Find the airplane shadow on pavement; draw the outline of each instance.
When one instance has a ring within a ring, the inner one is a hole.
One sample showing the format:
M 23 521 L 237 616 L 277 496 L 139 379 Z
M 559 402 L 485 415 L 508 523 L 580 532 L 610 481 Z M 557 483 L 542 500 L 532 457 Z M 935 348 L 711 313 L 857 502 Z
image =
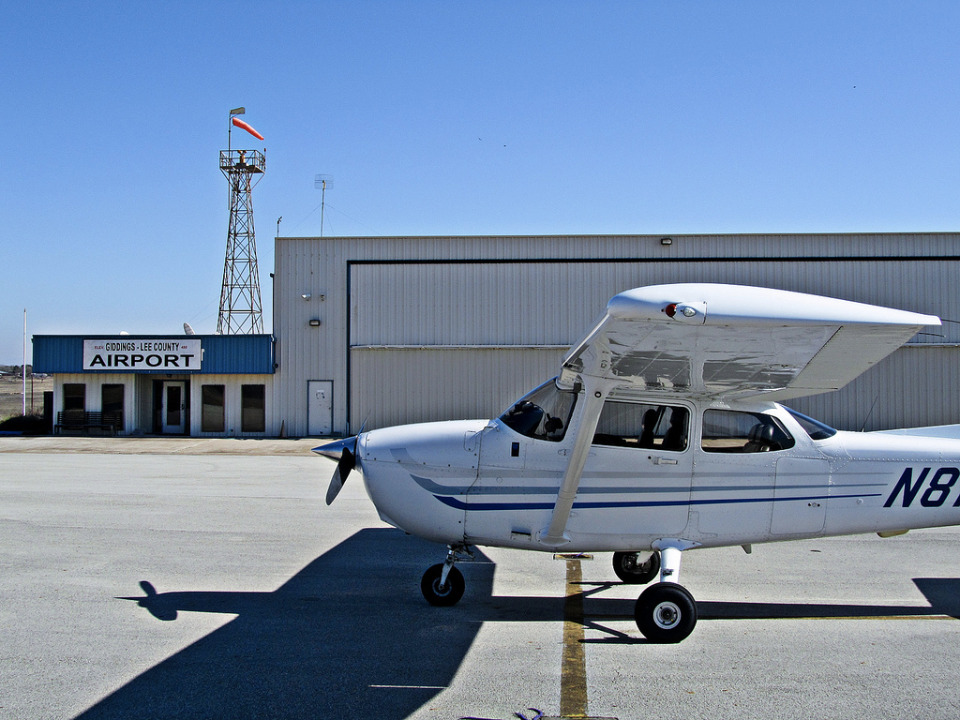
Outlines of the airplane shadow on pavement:
M 77 720 L 212 718 L 326 718 L 375 717 L 381 720 L 402 720 L 450 685 L 484 621 L 559 622 L 565 618 L 562 596 L 493 596 L 494 564 L 476 549 L 476 561 L 460 564 L 468 587 L 463 601 L 455 607 L 433 608 L 424 601 L 417 586 L 423 569 L 443 559 L 443 548 L 387 528 L 362 530 L 310 563 L 282 586 L 271 592 L 160 592 L 147 580 L 140 582 L 143 595 L 118 599 L 133 601 L 160 621 L 175 621 L 181 612 L 235 613 L 238 617 L 151 668 L 78 716 Z M 959 616 L 959 579 L 915 579 L 930 606 L 719 602 L 698 602 L 700 620 L 922 616 L 926 615 Z M 571 619 L 606 636 L 581 642 L 648 643 L 608 627 L 607 619 L 632 618 L 634 600 L 599 597 L 613 582 L 582 582 L 585 616 Z
M 426 566 L 443 560 L 443 548 L 388 529 L 365 529 L 321 555 L 274 592 L 158 592 L 149 581 L 141 581 L 144 596 L 128 597 L 160 620 L 175 621 L 180 612 L 236 613 L 238 617 L 138 676 L 77 717 L 83 720 L 114 718 L 306 718 L 375 717 L 382 719 L 406 718 L 450 683 L 482 625 L 474 597 L 491 597 L 495 565 L 476 552 L 478 562 L 460 564 L 467 581 L 466 603 L 452 608 L 433 608 L 424 601 L 417 585 Z

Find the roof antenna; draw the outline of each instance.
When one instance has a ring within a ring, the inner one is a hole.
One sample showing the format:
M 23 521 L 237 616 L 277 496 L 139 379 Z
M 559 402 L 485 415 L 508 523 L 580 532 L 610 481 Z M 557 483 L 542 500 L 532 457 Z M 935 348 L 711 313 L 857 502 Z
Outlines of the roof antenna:
M 326 174 L 317 174 L 315 177 L 315 189 L 320 189 L 322 193 L 321 214 L 321 222 L 320 237 L 324 237 L 324 221 L 325 197 L 326 189 L 333 186 L 333 176 Z

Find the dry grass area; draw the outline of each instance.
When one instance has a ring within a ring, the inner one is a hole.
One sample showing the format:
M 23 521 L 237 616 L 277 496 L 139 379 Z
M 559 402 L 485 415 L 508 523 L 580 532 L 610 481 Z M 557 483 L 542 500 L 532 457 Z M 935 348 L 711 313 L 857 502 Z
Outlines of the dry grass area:
M 23 414 L 23 382 L 21 378 L 9 375 L 5 375 L 0 378 L 0 421 Z M 26 384 L 26 415 L 36 414 L 40 415 L 43 411 L 43 392 L 53 390 L 54 383 L 52 378 L 28 378 Z

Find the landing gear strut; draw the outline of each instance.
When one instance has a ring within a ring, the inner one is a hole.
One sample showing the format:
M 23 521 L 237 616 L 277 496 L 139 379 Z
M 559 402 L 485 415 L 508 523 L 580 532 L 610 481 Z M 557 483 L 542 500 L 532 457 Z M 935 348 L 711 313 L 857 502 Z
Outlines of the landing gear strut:
M 653 544 L 654 552 L 645 563 L 637 564 L 637 553 L 615 553 L 613 563 L 616 574 L 626 583 L 646 583 L 653 579 L 660 569 L 660 581 L 644 590 L 636 602 L 634 612 L 635 620 L 639 630 L 650 641 L 656 643 L 677 643 L 688 637 L 695 627 L 697 620 L 697 608 L 694 598 L 687 589 L 678 584 L 682 551 L 696 545 L 683 540 L 663 539 Z
M 422 577 L 420 586 L 423 595 L 429 604 L 436 606 L 453 606 L 461 599 L 465 590 L 465 582 L 462 573 L 454 566 L 456 561 L 464 556 L 473 557 L 466 545 L 449 545 L 447 556 L 444 563 L 431 566 Z

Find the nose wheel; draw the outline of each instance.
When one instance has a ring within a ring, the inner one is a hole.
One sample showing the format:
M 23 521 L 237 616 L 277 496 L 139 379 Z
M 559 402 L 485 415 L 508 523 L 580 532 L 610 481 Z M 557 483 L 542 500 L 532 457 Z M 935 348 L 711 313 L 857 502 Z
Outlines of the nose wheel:
M 442 582 L 442 576 L 444 569 L 444 564 L 436 564 L 428 569 L 421 578 L 421 591 L 428 603 L 435 606 L 454 606 L 461 598 L 465 590 L 465 582 L 462 574 L 457 568 L 451 567 L 446 579 Z
M 429 604 L 436 606 L 453 606 L 461 599 L 465 590 L 465 581 L 461 572 L 454 566 L 456 561 L 463 556 L 471 557 L 470 551 L 464 545 L 456 546 L 448 546 L 448 553 L 444 563 L 429 567 L 422 577 L 420 586 L 422 594 Z

